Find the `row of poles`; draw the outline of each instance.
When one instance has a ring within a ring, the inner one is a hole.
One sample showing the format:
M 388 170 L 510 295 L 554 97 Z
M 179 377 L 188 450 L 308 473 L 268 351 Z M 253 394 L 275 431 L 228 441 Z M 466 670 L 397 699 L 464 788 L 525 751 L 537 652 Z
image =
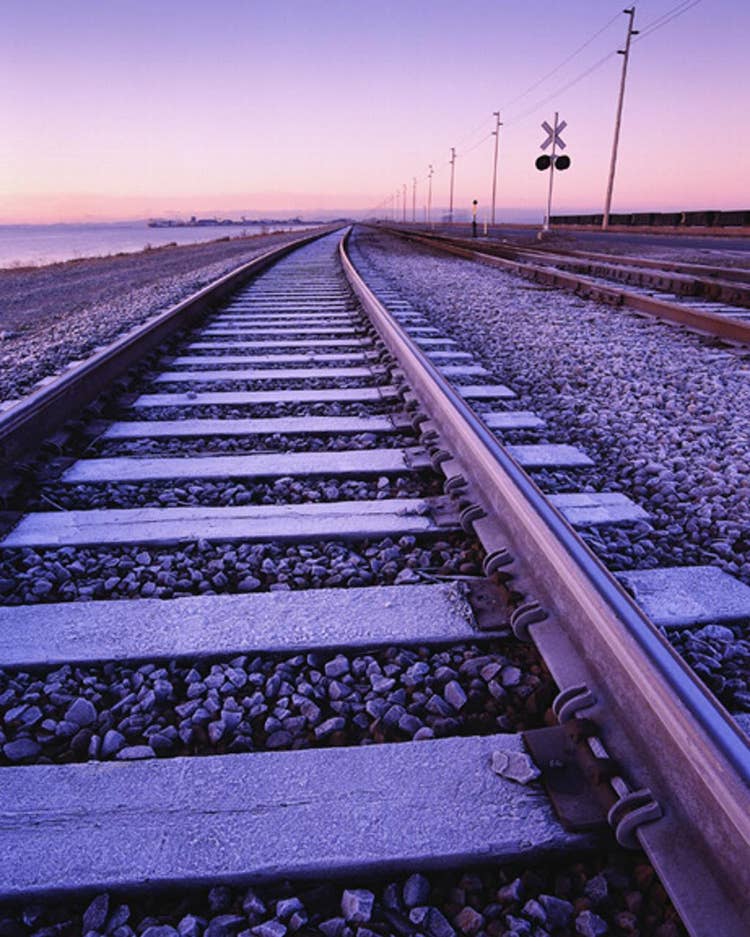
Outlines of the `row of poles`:
M 613 141 L 603 215 L 602 229 L 609 227 L 624 99 L 625 86 L 632 38 L 639 33 L 634 29 L 635 5 L 622 11 L 629 17 L 625 48 L 617 51 L 623 58 Z M 500 128 L 502 124 L 499 111 L 494 111 L 495 126 L 491 133 L 494 138 L 494 147 L 492 171 L 490 224 L 496 225 L 496 207 Z M 401 213 L 403 223 L 407 222 L 407 186 L 404 182 L 401 190 L 397 189 L 394 196 L 389 196 L 381 205 L 387 209 L 390 204 L 395 221 Z M 453 223 L 456 153 L 456 148 L 451 146 L 449 200 L 449 221 Z M 425 222 L 431 225 L 432 201 L 432 178 L 434 174 L 433 164 L 429 164 L 427 179 L 427 198 L 425 208 Z M 412 178 L 412 222 L 416 223 L 416 209 L 417 177 Z

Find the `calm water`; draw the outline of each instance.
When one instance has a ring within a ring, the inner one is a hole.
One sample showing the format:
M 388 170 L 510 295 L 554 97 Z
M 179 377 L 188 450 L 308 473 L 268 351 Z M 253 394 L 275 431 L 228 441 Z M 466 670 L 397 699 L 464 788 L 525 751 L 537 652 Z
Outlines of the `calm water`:
M 215 240 L 226 236 L 235 237 L 269 231 L 303 229 L 310 226 L 269 225 L 265 226 L 249 224 L 245 226 L 194 228 L 149 228 L 145 221 L 109 224 L 0 225 L 0 268 L 44 264 L 86 257 L 104 256 L 121 252 L 134 252 L 142 250 L 148 245 L 155 247 L 169 243 L 187 244 Z

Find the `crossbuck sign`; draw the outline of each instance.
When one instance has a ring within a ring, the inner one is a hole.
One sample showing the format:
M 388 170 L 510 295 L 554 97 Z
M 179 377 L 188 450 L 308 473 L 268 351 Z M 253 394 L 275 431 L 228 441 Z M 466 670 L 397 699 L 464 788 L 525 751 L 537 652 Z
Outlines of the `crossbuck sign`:
M 567 147 L 560 135 L 567 125 L 567 121 L 563 120 L 558 123 L 556 119 L 554 128 L 545 120 L 541 125 L 542 129 L 547 133 L 547 137 L 541 145 L 541 149 L 545 150 L 554 142 L 553 150 L 557 148 L 563 150 Z

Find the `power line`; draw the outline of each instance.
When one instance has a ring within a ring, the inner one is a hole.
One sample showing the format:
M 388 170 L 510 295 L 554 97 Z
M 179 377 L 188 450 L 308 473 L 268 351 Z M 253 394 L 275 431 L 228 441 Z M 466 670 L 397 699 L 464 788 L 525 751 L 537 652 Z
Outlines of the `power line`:
M 597 70 L 608 61 L 619 53 L 614 49 L 569 82 L 556 90 L 552 93 L 525 111 L 518 115 L 510 121 L 506 123 L 506 126 L 510 126 L 519 122 L 534 113 L 546 104 L 564 92 L 568 90 Z
M 617 13 L 575 50 L 549 72 L 511 100 L 502 105 L 501 110 L 508 108 L 529 94 L 553 76 L 576 57 L 601 35 L 619 18 L 621 14 Z M 487 118 L 483 118 L 471 131 L 459 138 L 457 145 L 459 147 L 467 140 L 472 138 L 485 126 Z M 476 146 L 481 144 L 487 137 L 483 137 Z
M 493 132 L 490 131 L 476 143 L 471 147 L 467 150 L 461 151 L 461 156 L 465 156 L 469 154 L 475 150 L 485 142 L 493 136 Z
M 639 36 L 635 41 L 639 41 L 656 31 L 667 25 L 674 20 L 678 18 L 703 1 L 701 0 L 690 0 L 690 2 L 684 1 L 665 13 L 649 24 L 641 31 Z
M 622 15 L 618 12 L 603 26 L 573 52 L 549 72 L 510 101 L 502 105 L 501 109 L 504 110 L 510 107 L 529 94 L 553 76 L 577 56 L 601 35 Z

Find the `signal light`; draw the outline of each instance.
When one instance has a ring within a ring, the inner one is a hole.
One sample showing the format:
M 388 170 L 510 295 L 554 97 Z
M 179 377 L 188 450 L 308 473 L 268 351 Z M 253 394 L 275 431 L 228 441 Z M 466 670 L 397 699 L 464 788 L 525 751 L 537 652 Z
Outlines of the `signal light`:
M 571 163 L 570 157 L 566 155 L 561 155 L 556 157 L 555 162 L 555 169 L 562 171 L 567 169 L 570 167 Z
M 535 162 L 535 166 L 539 171 L 543 171 L 547 169 L 551 166 L 551 157 L 545 154 L 538 157 Z

